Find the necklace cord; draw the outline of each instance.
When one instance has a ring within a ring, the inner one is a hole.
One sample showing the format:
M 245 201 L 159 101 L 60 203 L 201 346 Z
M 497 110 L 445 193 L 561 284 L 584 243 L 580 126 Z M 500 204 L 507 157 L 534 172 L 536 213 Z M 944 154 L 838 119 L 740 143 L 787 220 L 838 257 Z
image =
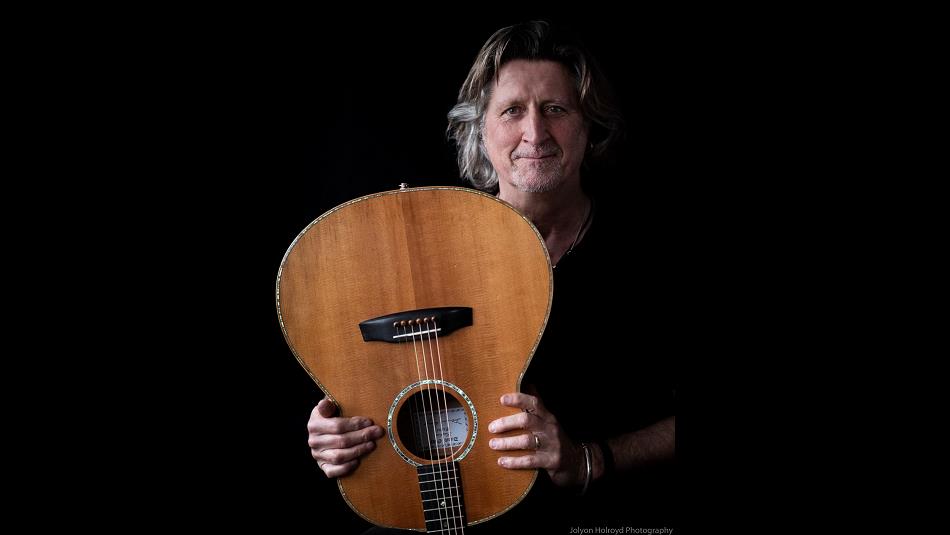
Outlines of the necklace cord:
M 581 234 L 590 221 L 593 211 L 593 199 L 589 202 L 587 213 L 580 226 L 579 226 L 574 238 L 568 250 L 558 259 L 558 263 L 555 263 L 552 267 L 552 269 L 557 267 L 557 264 L 571 253 L 576 245 Z

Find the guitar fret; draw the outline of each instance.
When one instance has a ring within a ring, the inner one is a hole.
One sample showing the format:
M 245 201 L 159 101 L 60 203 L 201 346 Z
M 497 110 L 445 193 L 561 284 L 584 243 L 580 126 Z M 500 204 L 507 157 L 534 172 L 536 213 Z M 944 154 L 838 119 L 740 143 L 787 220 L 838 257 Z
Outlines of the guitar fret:
M 426 509 L 426 511 L 431 510 L 449 509 L 456 508 L 461 504 L 450 499 L 437 499 L 436 501 L 440 502 L 436 509 Z M 427 501 L 433 501 L 431 500 L 424 500 Z
M 458 468 L 457 461 L 453 461 L 450 463 L 439 463 L 431 465 L 426 465 L 422 467 L 417 467 L 417 473 L 420 475 L 430 475 L 434 473 L 440 473 L 454 470 Z
M 455 477 L 454 470 L 445 470 L 447 471 L 438 472 L 430 474 L 419 474 L 420 481 L 425 481 L 426 479 L 421 478 L 431 478 L 449 476 Z
M 447 520 L 463 518 L 460 516 L 444 516 L 426 520 L 426 522 L 437 522 Z
M 454 520 L 460 520 L 463 518 L 459 516 L 454 516 L 452 517 L 446 517 L 442 519 L 435 519 L 426 521 L 427 524 L 436 523 L 438 527 L 445 527 L 447 523 L 449 527 L 457 525 L 460 525 L 460 523 L 452 522 L 447 521 Z
M 452 490 L 457 490 L 457 486 L 446 484 L 442 485 L 433 485 L 424 487 L 420 486 L 420 489 L 424 492 L 441 491 L 445 489 Z
M 434 478 L 437 476 L 441 478 L 448 475 L 451 476 L 456 476 L 452 472 L 452 470 L 444 470 L 444 471 L 431 474 L 421 474 L 419 477 L 419 481 L 430 481 L 432 480 L 427 478 Z M 428 479 L 421 479 L 426 478 Z
M 423 483 L 427 483 L 445 481 L 453 481 L 457 479 L 457 477 L 453 477 L 451 478 L 441 478 L 437 479 L 421 480 L 418 482 Z
M 431 486 L 434 485 L 438 486 L 440 488 L 449 484 L 453 484 L 457 481 L 453 479 L 441 479 L 437 480 L 430 481 L 420 482 L 420 487 L 423 485 Z
M 427 498 L 423 497 L 423 501 L 428 501 L 432 500 L 441 502 L 452 503 L 462 503 L 462 496 L 457 493 L 444 493 L 446 494 L 440 493 L 431 498 Z

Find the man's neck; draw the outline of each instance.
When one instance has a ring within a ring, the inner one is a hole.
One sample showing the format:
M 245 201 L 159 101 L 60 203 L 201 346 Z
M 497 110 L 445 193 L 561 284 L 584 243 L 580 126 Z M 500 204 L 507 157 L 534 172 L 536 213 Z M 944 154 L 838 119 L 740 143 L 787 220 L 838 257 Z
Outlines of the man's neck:
M 513 205 L 534 223 L 544 239 L 555 263 L 571 246 L 579 235 L 578 231 L 587 218 L 590 201 L 581 189 L 578 183 L 574 182 L 552 191 L 541 193 L 526 192 L 502 186 L 497 197 Z

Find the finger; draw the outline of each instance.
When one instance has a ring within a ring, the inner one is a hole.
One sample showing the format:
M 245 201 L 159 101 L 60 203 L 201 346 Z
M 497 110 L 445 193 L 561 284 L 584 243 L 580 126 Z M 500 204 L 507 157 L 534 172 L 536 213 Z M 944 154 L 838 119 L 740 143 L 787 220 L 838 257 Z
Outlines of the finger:
M 489 441 L 490 448 L 496 450 L 531 450 L 535 449 L 535 442 L 533 434 L 527 434 L 525 435 L 519 435 L 514 437 L 494 438 Z
M 365 428 L 374 424 L 369 418 L 357 416 L 347 418 L 339 417 L 333 417 L 327 418 L 320 416 L 312 417 L 308 423 L 308 431 L 312 434 L 322 434 L 326 433 L 333 434 L 341 434 Z
M 340 465 L 359 458 L 375 449 L 375 442 L 366 442 L 349 448 L 337 449 L 327 449 L 323 450 L 315 449 L 311 449 L 312 456 L 319 462 L 324 461 L 332 465 Z
M 330 449 L 343 449 L 381 438 L 385 433 L 383 429 L 379 426 L 374 425 L 362 429 L 341 434 L 322 434 L 312 433 L 308 440 L 309 447 L 321 450 Z
M 317 404 L 316 409 L 321 416 L 327 418 L 331 417 L 335 415 L 337 411 L 337 407 L 330 399 L 325 397 Z
M 540 417 L 545 418 L 547 414 L 542 403 L 538 397 L 522 393 L 509 393 L 501 396 L 501 403 L 506 406 L 519 408 L 528 413 L 536 414 Z
M 523 412 L 512 415 L 503 417 L 492 421 L 489 425 L 489 431 L 495 433 L 499 433 L 512 430 L 516 430 L 527 429 L 531 422 L 531 415 Z
M 498 464 L 503 467 L 509 469 L 529 469 L 542 468 L 541 455 L 536 454 L 513 457 L 500 457 L 498 460 Z
M 353 471 L 359 465 L 359 460 L 357 459 L 340 465 L 335 465 L 328 463 L 322 463 L 321 469 L 327 476 L 332 478 L 346 475 Z

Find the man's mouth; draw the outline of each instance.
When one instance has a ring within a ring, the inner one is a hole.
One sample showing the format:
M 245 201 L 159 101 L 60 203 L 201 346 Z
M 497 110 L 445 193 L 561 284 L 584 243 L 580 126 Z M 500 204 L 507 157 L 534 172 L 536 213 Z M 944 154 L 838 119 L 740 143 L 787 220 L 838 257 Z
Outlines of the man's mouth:
M 521 155 L 516 155 L 514 159 L 538 160 L 541 160 L 554 157 L 556 154 L 548 154 L 546 155 L 537 156 Z

